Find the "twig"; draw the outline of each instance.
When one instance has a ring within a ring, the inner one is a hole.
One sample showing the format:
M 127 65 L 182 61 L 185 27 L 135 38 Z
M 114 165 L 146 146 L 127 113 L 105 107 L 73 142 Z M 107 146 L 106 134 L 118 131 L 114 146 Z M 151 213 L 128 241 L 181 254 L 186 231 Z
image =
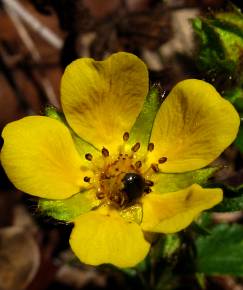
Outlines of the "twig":
M 26 47 L 30 54 L 34 62 L 34 63 L 38 64 L 41 63 L 41 56 L 35 44 L 23 23 L 22 22 L 19 16 L 14 9 L 7 5 L 5 5 L 5 9 L 10 18 L 14 25 L 22 41 Z M 51 83 L 47 78 L 44 72 L 40 72 L 41 71 L 36 71 L 39 81 L 41 84 L 42 89 L 43 89 L 48 100 L 53 105 L 58 107 L 57 97 L 56 96 Z
M 25 23 L 29 25 L 29 27 L 37 32 L 44 39 L 50 44 L 54 47 L 58 49 L 61 49 L 63 45 L 63 40 L 57 35 L 52 31 L 41 23 L 41 22 L 31 15 L 31 13 L 24 8 L 17 0 L 2 0 L 3 4 L 14 11 Z

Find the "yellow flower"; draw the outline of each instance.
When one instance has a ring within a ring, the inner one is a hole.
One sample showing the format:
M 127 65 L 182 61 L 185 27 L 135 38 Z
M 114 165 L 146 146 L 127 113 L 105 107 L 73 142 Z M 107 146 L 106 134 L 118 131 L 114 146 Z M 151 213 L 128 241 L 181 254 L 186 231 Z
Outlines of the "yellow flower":
M 117 53 L 102 61 L 85 58 L 77 60 L 68 66 L 63 76 L 61 86 L 61 101 L 66 121 L 40 116 L 27 117 L 9 124 L 3 130 L 4 145 L 1 154 L 1 161 L 8 176 L 17 188 L 27 193 L 40 197 L 40 206 L 52 215 L 74 223 L 70 241 L 71 248 L 82 262 L 94 265 L 109 263 L 122 267 L 134 266 L 147 255 L 150 245 L 144 236 L 144 232 L 174 233 L 188 226 L 200 212 L 213 206 L 222 200 L 222 189 L 203 189 L 199 184 L 207 179 L 209 169 L 196 170 L 205 166 L 218 157 L 225 148 L 230 145 L 236 136 L 239 125 L 239 117 L 232 105 L 220 96 L 211 85 L 203 81 L 192 79 L 180 82 L 172 90 L 160 107 L 156 92 L 148 93 L 148 72 L 144 63 L 134 55 L 127 53 Z

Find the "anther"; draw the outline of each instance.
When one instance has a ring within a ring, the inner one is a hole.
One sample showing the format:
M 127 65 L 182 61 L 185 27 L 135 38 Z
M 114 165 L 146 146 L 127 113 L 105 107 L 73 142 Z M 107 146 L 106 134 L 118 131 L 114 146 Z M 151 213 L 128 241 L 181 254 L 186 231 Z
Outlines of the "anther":
M 158 173 L 159 171 L 159 169 L 158 164 L 154 163 L 150 165 L 152 166 L 151 167 L 154 172 Z
M 129 137 L 129 133 L 127 132 L 126 131 L 123 135 L 123 139 L 125 142 L 128 141 Z
M 89 161 L 91 161 L 93 157 L 92 154 L 88 153 L 86 154 L 85 155 L 85 159 Z
M 148 146 L 148 151 L 152 152 L 154 149 L 154 143 L 149 143 Z
M 90 182 L 90 177 L 86 176 L 85 176 L 83 180 L 85 181 L 83 182 Z
M 142 162 L 140 160 L 136 162 L 135 165 L 136 168 L 141 168 L 142 164 Z
M 154 185 L 154 182 L 150 180 L 146 180 L 145 183 L 146 186 L 150 186 L 149 187 Z
M 103 199 L 105 196 L 106 195 L 102 192 L 98 192 L 97 191 L 96 196 L 98 199 Z
M 133 152 L 137 152 L 138 151 L 140 147 L 140 143 L 138 141 L 134 146 L 133 145 L 131 149 Z
M 162 157 L 160 158 L 159 158 L 158 162 L 161 164 L 166 162 L 167 161 L 167 157 Z
M 107 150 L 104 146 L 102 149 L 102 153 L 103 157 L 108 157 L 109 155 L 109 153 L 108 148 Z
M 152 191 L 151 188 L 147 187 L 145 187 L 144 192 L 146 193 L 150 193 Z

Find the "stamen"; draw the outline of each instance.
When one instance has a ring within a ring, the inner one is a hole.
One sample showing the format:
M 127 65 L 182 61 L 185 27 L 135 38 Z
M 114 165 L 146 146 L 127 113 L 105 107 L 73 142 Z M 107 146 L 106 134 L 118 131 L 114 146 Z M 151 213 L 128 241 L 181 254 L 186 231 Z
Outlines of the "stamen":
M 112 194 L 110 197 L 110 199 L 111 201 L 116 203 L 120 205 L 122 205 L 122 196 L 119 194 Z
M 154 143 L 149 143 L 148 146 L 147 150 L 148 148 L 148 151 L 152 152 L 154 149 Z
M 151 188 L 147 187 L 145 187 L 144 192 L 149 193 L 152 191 Z
M 145 183 L 146 186 L 150 186 L 149 187 L 154 185 L 154 182 L 150 180 L 146 180 Z
M 138 142 L 130 149 L 134 152 L 137 152 L 138 151 L 140 147 L 140 143 Z
M 90 182 L 90 177 L 86 176 L 85 176 L 83 180 L 85 181 L 83 182 Z
M 100 179 L 108 179 L 109 178 L 105 172 L 101 172 L 100 177 Z
M 125 132 L 123 136 L 123 139 L 125 142 L 128 141 L 129 137 L 129 133 L 127 132 Z
M 96 196 L 98 199 L 103 199 L 105 197 L 105 193 L 103 192 L 98 192 L 97 191 Z
M 141 168 L 142 164 L 142 162 L 140 160 L 136 162 L 135 165 L 136 168 Z
M 159 171 L 159 169 L 158 164 L 154 163 L 152 165 L 151 163 L 151 168 L 152 168 L 154 172 L 158 173 Z
M 107 150 L 104 146 L 102 149 L 102 153 L 103 157 L 108 157 L 109 155 L 109 153 L 108 148 Z
M 158 161 L 160 164 L 165 163 L 167 161 L 167 157 L 161 157 Z
M 88 153 L 86 154 L 85 155 L 85 159 L 89 161 L 91 161 L 93 157 L 92 154 Z

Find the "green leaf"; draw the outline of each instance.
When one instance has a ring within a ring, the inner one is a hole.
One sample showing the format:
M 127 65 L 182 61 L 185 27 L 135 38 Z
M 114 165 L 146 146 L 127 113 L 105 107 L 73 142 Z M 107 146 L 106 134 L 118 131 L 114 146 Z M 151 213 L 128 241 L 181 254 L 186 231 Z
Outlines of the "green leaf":
M 225 91 L 223 95 L 224 97 L 225 98 L 231 102 L 239 112 L 243 112 L 243 91 L 242 87 L 235 87 L 231 89 Z
M 222 202 L 217 205 L 213 208 L 212 207 L 212 211 L 217 212 L 228 212 L 239 211 L 243 210 L 243 184 L 237 187 L 230 186 L 228 185 L 218 184 L 215 186 L 222 188 L 224 192 L 224 197 Z
M 210 232 L 207 228 L 203 227 L 200 223 L 194 222 L 193 222 L 190 227 L 196 234 L 203 235 L 209 235 L 210 233 Z
M 205 71 L 213 76 L 214 73 L 221 74 L 230 75 L 241 84 L 243 75 L 242 74 L 242 69 L 243 41 L 243 21 L 242 14 L 237 10 L 230 12 L 225 12 L 215 13 L 207 17 L 202 17 L 194 19 L 192 23 L 194 30 L 198 37 L 199 41 L 199 49 L 197 59 L 199 69 Z M 222 76 L 218 75 L 219 79 Z
M 231 72 L 233 69 L 232 64 L 226 58 L 225 50 L 219 35 L 215 29 L 210 20 L 205 18 L 197 18 L 193 20 L 193 27 L 199 39 L 199 43 L 200 47 L 198 52 L 197 61 L 198 68 L 203 71 L 210 72 L 210 73 L 215 72 L 224 71 Z
M 38 206 L 41 211 L 45 214 L 54 218 L 58 220 L 66 221 L 68 222 L 79 216 L 81 214 L 85 213 L 89 211 L 93 208 L 99 205 L 100 201 L 94 197 L 92 193 L 89 191 L 83 191 L 85 192 L 78 193 L 67 199 L 59 200 L 44 199 L 40 199 L 39 202 Z
M 208 275 L 226 275 L 243 276 L 243 226 L 235 224 L 233 225 L 222 224 L 217 226 L 212 230 L 211 235 L 207 236 L 203 236 L 199 237 L 196 241 L 197 256 L 196 260 L 197 270 L 200 273 L 204 273 Z
M 181 245 L 181 241 L 178 234 L 168 234 L 164 236 L 162 252 L 163 257 L 166 258 L 170 257 L 179 249 Z
M 196 272 L 195 277 L 201 289 L 203 289 L 203 290 L 207 288 L 206 278 L 204 274 L 202 273 L 197 273 Z
M 243 153 L 243 124 L 241 124 L 237 137 L 235 141 L 235 144 L 238 149 Z
M 210 177 L 218 170 L 218 167 L 209 167 L 207 168 L 201 169 L 188 172 L 184 173 L 174 173 L 176 174 L 168 173 L 162 173 L 154 174 L 151 178 L 151 179 L 154 183 L 153 190 L 159 193 L 161 193 L 174 192 L 187 187 L 195 183 L 201 185 L 205 184 Z
M 239 196 L 241 197 L 229 198 L 224 198 L 222 202 L 212 209 L 215 212 L 228 212 L 239 211 L 243 210 L 243 196 Z
M 130 132 L 129 141 L 128 139 L 127 146 L 132 147 L 135 143 L 140 142 L 140 148 L 139 153 L 143 155 L 146 153 L 148 144 L 149 142 L 152 129 L 154 120 L 156 116 L 156 114 L 160 106 L 159 92 L 158 88 L 154 86 L 149 92 L 149 93 L 145 101 L 143 108 L 133 126 Z

